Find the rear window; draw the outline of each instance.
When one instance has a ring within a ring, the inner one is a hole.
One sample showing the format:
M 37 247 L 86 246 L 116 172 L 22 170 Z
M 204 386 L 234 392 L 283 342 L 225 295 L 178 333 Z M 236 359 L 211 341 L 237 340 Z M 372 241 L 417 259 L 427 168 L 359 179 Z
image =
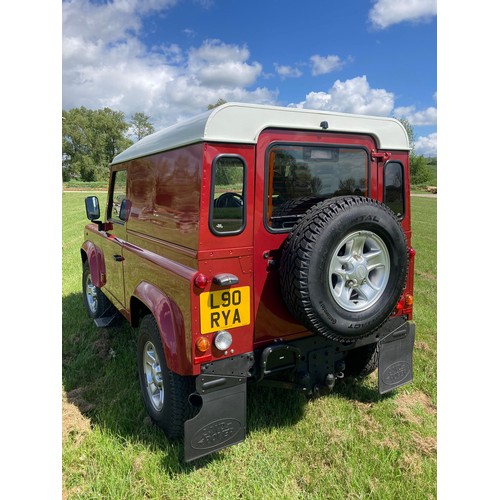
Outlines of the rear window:
M 286 230 L 292 227 L 303 214 L 313 205 L 326 198 L 352 194 L 368 196 L 368 152 L 362 148 L 297 145 L 275 145 L 269 148 L 267 158 L 268 177 L 267 210 L 267 224 L 270 229 L 277 230 Z

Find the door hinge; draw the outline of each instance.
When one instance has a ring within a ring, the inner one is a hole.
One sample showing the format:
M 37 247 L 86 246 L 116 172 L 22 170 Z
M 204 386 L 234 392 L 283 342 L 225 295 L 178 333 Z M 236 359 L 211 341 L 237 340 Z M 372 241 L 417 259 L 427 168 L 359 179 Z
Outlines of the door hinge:
M 379 160 L 387 161 L 391 156 L 391 153 L 389 152 L 376 152 L 375 148 L 374 150 L 373 148 L 371 152 L 371 157 L 372 161 Z

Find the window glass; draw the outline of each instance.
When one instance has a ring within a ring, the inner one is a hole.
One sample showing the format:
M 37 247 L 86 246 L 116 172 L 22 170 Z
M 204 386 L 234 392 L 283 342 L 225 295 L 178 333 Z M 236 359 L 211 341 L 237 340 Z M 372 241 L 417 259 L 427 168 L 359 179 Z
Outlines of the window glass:
M 400 218 L 402 218 L 404 213 L 404 194 L 403 171 L 403 167 L 401 163 L 397 162 L 388 162 L 384 168 L 384 203 Z
M 353 194 L 368 196 L 368 181 L 367 177 L 368 159 L 367 153 L 364 149 L 341 147 L 324 147 L 293 145 L 280 145 L 271 147 L 268 153 L 268 176 L 267 220 L 269 228 L 278 229 L 290 229 L 304 213 L 312 206 L 322 200 L 332 197 Z
M 232 234 L 240 232 L 244 226 L 244 191 L 245 165 L 242 159 L 238 157 L 218 157 L 215 162 L 213 176 L 211 227 L 216 234 Z
M 111 214 L 110 214 L 112 219 L 119 221 L 120 205 L 121 207 L 122 200 L 126 198 L 126 180 L 127 170 L 122 170 L 114 173 L 114 177 L 112 197 Z

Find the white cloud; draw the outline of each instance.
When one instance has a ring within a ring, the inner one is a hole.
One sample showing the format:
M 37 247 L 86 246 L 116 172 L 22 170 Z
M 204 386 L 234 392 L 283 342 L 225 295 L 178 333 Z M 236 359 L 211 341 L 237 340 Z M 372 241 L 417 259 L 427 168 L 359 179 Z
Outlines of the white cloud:
M 437 133 L 432 133 L 427 136 L 419 137 L 415 142 L 415 151 L 418 155 L 429 156 L 437 156 Z
M 312 63 L 312 72 L 313 76 L 315 76 L 329 73 L 337 69 L 341 68 L 343 64 L 339 56 L 335 55 L 331 55 L 324 57 L 318 55 L 314 55 L 309 59 Z
M 209 40 L 185 53 L 178 45 L 155 47 L 152 51 L 147 49 L 140 40 L 141 16 L 173 6 L 177 0 L 118 0 L 104 4 L 97 4 L 84 0 L 63 2 L 63 109 L 84 106 L 93 109 L 106 106 L 122 111 L 127 115 L 140 111 L 149 115 L 157 129 L 207 109 L 208 104 L 216 102 L 220 98 L 250 102 L 275 103 L 277 92 L 262 88 L 248 89 L 262 73 L 262 66 L 257 62 L 249 62 L 250 52 L 246 47 L 225 44 L 217 40 Z
M 303 74 L 298 68 L 290 66 L 282 65 L 275 64 L 274 66 L 277 74 L 283 79 L 288 78 L 295 78 L 299 77 Z
M 420 126 L 437 125 L 437 109 L 434 107 L 429 107 L 424 110 L 416 111 L 415 106 L 409 106 L 407 107 L 399 107 L 394 109 L 394 115 L 398 118 L 402 118 L 407 119 L 412 126 Z
M 93 3 L 89 0 L 71 0 L 63 2 L 62 15 L 64 38 L 76 37 L 101 41 L 105 43 L 112 42 L 122 39 L 130 33 L 137 33 L 142 26 L 140 16 L 146 14 L 167 9 L 175 5 L 178 0 L 116 0 L 110 3 L 101 4 Z
M 84 106 L 93 109 L 107 106 L 122 111 L 128 116 L 139 111 L 148 114 L 157 129 L 207 109 L 207 105 L 222 98 L 228 101 L 236 101 L 275 104 L 278 98 L 278 91 L 255 86 L 258 78 L 265 78 L 260 62 L 252 61 L 249 49 L 245 46 L 224 43 L 219 40 L 207 40 L 198 46 L 185 50 L 177 45 L 159 45 L 150 50 L 141 42 L 142 16 L 174 6 L 177 0 L 118 0 L 106 3 L 93 3 L 88 0 L 63 1 L 63 40 L 62 45 L 63 67 L 63 109 Z M 418 111 L 413 106 L 394 108 L 395 95 L 384 89 L 372 89 L 365 75 L 343 81 L 337 80 L 328 91 L 311 91 L 296 107 L 385 116 L 389 116 L 396 111 L 409 119 L 413 125 L 435 123 L 435 108 Z M 315 55 L 310 58 L 314 74 L 322 74 L 332 71 L 342 63 L 336 55 L 323 56 Z M 303 75 L 299 65 L 289 66 L 275 64 L 275 72 L 284 79 Z
M 337 80 L 328 92 L 311 92 L 306 96 L 306 100 L 297 105 L 297 107 L 349 113 L 387 116 L 392 112 L 394 105 L 394 94 L 383 89 L 372 89 L 367 81 L 366 76 L 363 76 L 344 81 Z
M 228 45 L 223 43 L 219 40 L 209 40 L 204 42 L 202 46 L 195 49 L 191 49 L 188 62 L 188 72 L 196 78 L 202 85 L 206 85 L 210 87 L 231 86 L 240 86 L 245 87 L 253 84 L 262 71 L 262 66 L 255 62 L 251 64 L 247 63 L 250 53 L 246 47 L 241 48 L 235 45 Z
M 373 26 L 380 29 L 384 29 L 391 25 L 406 21 L 424 21 L 434 17 L 437 13 L 437 0 L 376 0 L 372 8 L 369 13 L 369 18 Z

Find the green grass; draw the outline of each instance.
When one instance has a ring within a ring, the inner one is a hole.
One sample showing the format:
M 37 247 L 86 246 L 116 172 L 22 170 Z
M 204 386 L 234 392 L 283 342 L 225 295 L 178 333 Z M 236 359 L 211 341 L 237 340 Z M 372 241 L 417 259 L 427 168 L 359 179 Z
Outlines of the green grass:
M 415 294 L 416 347 L 414 357 L 414 382 L 387 395 L 378 395 L 375 375 L 359 382 L 341 381 L 336 385 L 333 395 L 309 401 L 297 393 L 277 389 L 250 387 L 248 397 L 248 435 L 244 442 L 189 465 L 182 463 L 182 443 L 167 441 L 162 432 L 150 424 L 141 401 L 135 363 L 135 331 L 125 323 L 118 327 L 98 330 L 86 315 L 81 296 L 81 269 L 79 252 L 85 223 L 84 193 L 63 193 L 63 399 L 63 495 L 68 498 L 255 499 L 273 498 L 296 499 L 377 499 L 436 498 L 436 199 L 412 198 L 413 244 L 416 251 Z M 97 193 L 101 207 L 105 207 L 105 193 Z
M 63 189 L 78 190 L 86 191 L 95 190 L 107 190 L 108 186 L 108 179 L 101 181 L 95 181 L 89 182 L 73 180 L 63 182 Z

